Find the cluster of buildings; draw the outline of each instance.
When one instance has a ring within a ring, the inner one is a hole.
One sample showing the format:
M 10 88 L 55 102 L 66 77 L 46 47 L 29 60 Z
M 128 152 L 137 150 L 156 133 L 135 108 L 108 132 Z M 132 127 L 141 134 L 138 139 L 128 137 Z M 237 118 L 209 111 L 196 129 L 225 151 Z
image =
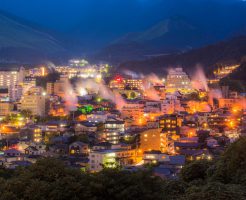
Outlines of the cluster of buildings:
M 64 67 L 54 67 L 59 76 L 57 80 L 45 80 L 46 76 L 50 73 L 48 68 L 42 69 L 24 69 L 5 71 L 0 71 L 0 114 L 1 118 L 0 127 L 0 164 L 6 167 L 11 168 L 30 165 L 41 157 L 55 157 L 61 159 L 68 165 L 92 172 L 96 172 L 106 168 L 120 167 L 124 170 L 132 171 L 146 168 L 147 165 L 152 165 L 155 174 L 164 178 L 175 178 L 187 160 L 213 159 L 220 155 L 226 146 L 245 134 L 246 128 L 245 98 L 243 94 L 232 91 L 227 87 L 221 88 L 222 96 L 218 97 L 209 95 L 209 91 L 199 91 L 193 88 L 189 76 L 180 68 L 170 70 L 164 81 L 147 80 L 143 78 L 134 78 L 128 75 L 115 74 L 110 76 L 107 65 L 92 67 L 84 60 L 71 60 L 69 65 Z M 71 81 L 75 77 L 97 82 L 97 85 L 103 84 L 104 91 L 93 90 L 85 87 L 77 89 L 78 84 Z M 89 73 L 88 68 L 96 70 L 100 75 L 100 79 L 106 79 L 101 83 L 96 74 L 83 77 L 82 73 Z M 40 77 L 44 84 L 38 84 Z M 111 98 L 105 98 L 105 93 Z
M 110 66 L 107 64 L 103 64 L 93 65 L 89 64 L 89 62 L 83 59 L 82 60 L 78 59 L 74 59 L 70 60 L 68 65 L 62 66 L 55 66 L 54 69 L 55 70 L 60 73 L 66 75 L 70 78 L 78 77 L 83 78 L 95 78 L 100 79 L 108 73 Z
M 240 65 L 227 65 L 225 66 L 221 66 L 217 68 L 217 69 L 213 71 L 213 76 L 215 76 L 207 81 L 211 84 L 214 84 L 219 83 L 220 79 L 221 79 L 227 76 L 237 69 Z

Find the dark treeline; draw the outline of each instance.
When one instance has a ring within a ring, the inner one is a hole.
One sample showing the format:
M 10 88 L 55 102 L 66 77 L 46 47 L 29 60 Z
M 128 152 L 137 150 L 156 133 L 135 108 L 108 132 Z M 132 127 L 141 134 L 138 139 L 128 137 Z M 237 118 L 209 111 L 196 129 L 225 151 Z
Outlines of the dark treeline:
M 61 161 L 49 158 L 40 160 L 35 164 L 27 168 L 19 168 L 13 171 L 5 169 L 0 169 L 0 200 L 46 200 L 50 199 L 55 200 L 77 200 L 81 199 L 92 200 L 108 200 L 112 199 L 117 200 L 134 200 L 139 199 L 144 200 L 152 199 L 159 200 L 173 200 L 177 199 L 186 200 L 198 200 L 202 199 L 211 200 L 225 200 L 229 199 L 241 200 L 246 199 L 246 138 L 241 137 L 237 142 L 233 143 L 219 159 L 215 161 L 195 161 L 187 164 L 182 170 L 179 180 L 165 180 L 152 175 L 151 170 L 147 171 L 130 172 L 117 169 L 106 169 L 101 172 L 92 174 L 88 173 L 84 173 L 79 170 L 66 167 Z

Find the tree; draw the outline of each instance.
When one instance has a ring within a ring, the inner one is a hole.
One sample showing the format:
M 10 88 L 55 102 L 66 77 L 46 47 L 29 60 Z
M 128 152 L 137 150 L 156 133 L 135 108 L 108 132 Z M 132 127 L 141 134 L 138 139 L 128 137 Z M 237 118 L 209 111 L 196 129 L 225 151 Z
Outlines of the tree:
M 71 199 L 75 200 L 84 199 L 98 199 L 102 200 L 115 199 L 127 199 L 131 200 L 142 199 L 150 200 L 155 199 L 159 200 L 163 199 L 164 193 L 162 185 L 164 181 L 157 177 L 152 176 L 151 172 L 147 171 L 130 172 L 117 169 L 106 169 L 98 173 L 91 174 L 87 173 L 81 173 L 81 170 L 66 167 L 62 162 L 51 158 L 39 159 L 36 163 L 27 168 L 20 168 L 16 170 L 13 177 L 6 179 L 0 179 L 0 185 L 1 195 L 0 199 L 19 199 L 28 200 L 32 199 L 43 200 L 47 199 L 60 200 L 64 200 Z
M 135 99 L 136 97 L 136 93 L 134 92 L 130 92 L 130 99 Z
M 198 142 L 204 144 L 205 143 L 207 138 L 210 136 L 209 131 L 201 130 L 197 132 L 198 138 Z
M 243 187 L 239 185 L 225 184 L 217 182 L 211 182 L 201 187 L 193 186 L 188 189 L 182 199 L 191 200 L 203 199 L 210 200 L 242 200 L 246 198 L 246 194 L 244 189 Z
M 184 166 L 181 171 L 181 174 L 180 174 L 183 181 L 188 182 L 189 182 L 200 179 L 203 180 L 207 178 L 207 171 L 210 166 L 211 166 L 211 162 L 206 160 L 197 160 L 199 161 L 194 161 Z
M 29 110 L 23 110 L 19 113 L 25 118 L 30 118 L 32 116 L 32 112 Z
M 242 183 L 246 185 L 246 137 L 241 137 L 241 138 L 237 140 L 237 141 L 230 145 L 223 155 L 215 165 L 215 169 L 212 175 L 212 179 L 221 181 L 225 183 Z

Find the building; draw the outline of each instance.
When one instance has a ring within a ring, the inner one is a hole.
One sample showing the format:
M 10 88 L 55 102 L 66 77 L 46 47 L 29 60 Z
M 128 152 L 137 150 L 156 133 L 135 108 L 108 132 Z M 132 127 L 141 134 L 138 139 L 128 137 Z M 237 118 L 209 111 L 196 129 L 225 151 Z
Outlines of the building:
M 52 87 L 54 87 L 54 91 L 53 94 L 58 96 L 63 98 L 65 95 L 68 83 L 69 83 L 69 80 L 67 76 L 61 76 L 59 81 L 58 79 L 55 83 L 53 83 L 54 85 L 53 86 L 51 85 L 53 84 L 49 85 L 49 93 L 51 93 L 52 95 L 52 91 L 53 89 Z
M 30 94 L 31 93 L 23 95 L 20 101 L 20 105 L 19 110 L 27 110 L 31 111 L 32 115 L 43 116 L 45 116 L 46 112 L 46 97 L 44 95 L 40 94 L 34 94 L 36 93 Z
M 184 109 L 185 108 L 181 107 L 181 103 L 179 99 L 171 98 L 173 99 L 166 99 L 162 101 L 161 108 L 162 113 L 166 114 L 170 114 L 180 111 L 184 111 Z
M 104 123 L 107 119 L 109 114 L 105 113 L 107 112 L 100 111 L 96 111 L 98 112 L 92 112 L 92 113 L 87 115 L 87 120 L 95 123 L 100 123 L 100 122 Z
M 87 60 L 83 59 L 73 59 L 69 60 L 69 65 L 72 67 L 84 67 L 89 64 Z
M 145 103 L 144 112 L 149 113 L 159 113 L 161 110 L 161 102 L 159 101 L 148 101 Z
M 89 151 L 89 147 L 88 144 L 78 141 L 74 142 L 69 145 L 69 153 L 72 155 L 87 155 Z
M 178 130 L 177 131 L 178 127 L 178 119 L 177 115 L 171 114 L 166 114 L 164 115 L 159 117 L 159 128 L 161 128 L 165 131 L 170 131 L 170 133 L 174 133 L 176 134 Z
M 222 98 L 218 99 L 219 104 L 219 108 L 228 108 L 230 109 L 234 107 L 232 106 L 235 106 L 239 101 L 239 99 L 237 98 Z
M 0 88 L 0 100 L 1 102 L 8 101 L 10 100 L 9 96 L 9 92 L 8 88 Z
M 153 150 L 151 151 L 145 151 L 143 155 L 143 159 L 145 164 L 154 164 L 164 162 L 166 162 L 170 160 L 169 157 L 169 155 L 165 154 L 160 151 Z
M 54 83 L 52 82 L 48 82 L 46 85 L 46 89 L 47 95 L 54 95 Z
M 169 168 L 177 168 L 181 169 L 183 165 L 184 167 L 185 161 L 185 156 L 181 155 L 171 155 L 165 154 L 160 151 L 146 151 L 145 153 L 144 151 L 143 159 L 145 164 L 149 164 L 150 163 L 154 164 L 158 163 L 162 165 L 164 165 Z
M 95 172 L 101 171 L 104 167 L 107 168 L 115 168 L 118 166 L 123 166 L 134 165 L 132 164 L 136 163 L 136 152 L 135 150 L 123 149 L 111 149 L 109 150 L 103 150 L 91 151 L 89 154 L 89 167 L 90 171 Z
M 125 130 L 125 122 L 123 120 L 119 120 L 114 118 L 111 118 L 107 120 L 104 125 L 104 136 L 107 142 L 114 144 L 118 144 L 120 139 L 121 134 L 123 134 Z
M 41 143 L 43 138 L 42 136 L 42 132 L 41 128 L 37 127 L 34 127 L 33 130 L 33 134 L 32 141 L 36 143 Z
M 224 114 L 216 113 L 211 114 L 208 118 L 208 127 L 212 129 L 220 128 L 224 128 L 227 124 L 227 121 L 228 115 Z
M 173 153 L 174 151 L 174 145 L 173 147 L 174 141 L 175 141 L 180 138 L 179 134 L 180 130 L 180 124 L 178 116 L 173 114 L 166 114 L 164 115 L 159 117 L 159 128 L 161 128 L 162 129 L 160 137 L 161 139 L 161 144 L 160 148 L 162 152 L 164 152 Z
M 127 89 L 134 90 L 143 90 L 143 80 L 141 79 L 126 79 L 125 82 L 125 86 Z
M 140 132 L 140 149 L 142 152 L 147 151 L 156 150 L 160 150 L 161 144 L 160 133 L 161 135 L 161 129 L 150 129 L 145 131 L 144 130 L 141 134 Z
M 182 93 L 190 93 L 192 90 L 191 82 L 189 77 L 188 76 L 183 70 L 182 68 L 177 68 L 169 70 L 169 72 L 167 76 L 166 85 L 166 91 L 168 92 L 172 92 L 179 91 Z
M 137 101 L 127 101 L 124 105 L 121 111 L 122 117 L 125 118 L 131 118 L 138 123 L 139 121 L 139 125 L 141 125 L 141 121 L 140 123 L 141 118 L 143 118 L 144 112 L 144 103 Z
M 22 85 L 22 94 L 24 94 L 28 92 L 30 88 L 35 87 L 36 87 L 36 78 L 30 77 L 26 77 L 23 82 Z
M 74 130 L 75 128 L 75 133 L 79 135 L 79 134 L 86 133 L 92 133 L 97 131 L 97 127 L 95 123 L 86 121 L 81 121 L 83 122 L 80 122 L 76 124 L 75 125 Z
M 17 98 L 17 86 L 23 82 L 25 74 L 24 72 L 24 68 L 20 68 L 20 70 L 1 70 L 0 73 L 0 88 L 7 88 L 9 93 L 10 100 L 11 100 L 15 101 Z
M 5 116 L 11 114 L 11 112 L 12 112 L 14 107 L 13 103 L 9 102 L 0 102 L 0 116 Z
M 124 90 L 125 88 L 125 84 L 126 86 L 125 81 L 121 76 L 117 76 L 112 80 L 111 80 L 109 84 L 109 88 L 113 89 Z

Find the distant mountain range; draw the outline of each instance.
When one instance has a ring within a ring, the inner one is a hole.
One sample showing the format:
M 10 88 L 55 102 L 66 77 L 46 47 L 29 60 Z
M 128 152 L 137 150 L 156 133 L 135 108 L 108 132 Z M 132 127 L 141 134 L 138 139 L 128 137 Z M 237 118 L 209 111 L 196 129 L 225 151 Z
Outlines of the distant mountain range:
M 219 24 L 212 28 L 206 27 L 200 24 L 195 25 L 188 20 L 183 17 L 172 17 L 172 18 L 164 20 L 144 31 L 135 33 L 130 33 L 112 43 L 104 48 L 98 53 L 97 58 L 102 59 L 108 60 L 115 64 L 119 63 L 123 61 L 132 60 L 140 60 L 155 56 L 176 53 L 181 53 L 186 52 L 192 49 L 204 46 L 239 35 L 245 30 L 246 24 L 236 24 L 235 22 L 235 27 L 229 27 Z
M 153 72 L 160 74 L 165 74 L 168 68 L 180 66 L 186 69 L 186 71 L 191 72 L 195 69 L 196 65 L 199 64 L 204 68 L 207 73 L 211 73 L 216 65 L 225 64 L 238 64 L 242 63 L 246 61 L 246 36 L 239 36 L 241 37 L 236 37 L 228 40 L 204 47 L 195 49 L 182 53 L 178 53 L 169 55 L 159 56 L 154 57 L 140 61 L 134 61 L 124 62 L 120 64 L 118 70 L 122 71 L 126 69 L 136 71 L 134 72 L 149 73 Z
M 139 31 L 121 34 L 116 37 L 111 37 L 109 32 L 114 32 L 114 26 L 110 27 L 110 22 L 104 28 L 103 20 L 98 29 L 92 21 L 91 26 L 85 27 L 81 22 L 75 29 L 68 33 L 58 33 L 11 15 L 0 10 L 0 63 L 39 63 L 48 60 L 58 63 L 63 63 L 72 57 L 82 57 L 87 54 L 87 58 L 92 62 L 105 61 L 121 68 L 127 67 L 136 70 L 142 70 L 146 72 L 153 71 L 160 71 L 170 65 L 183 65 L 188 67 L 194 63 L 200 62 L 208 67 L 220 60 L 219 57 L 225 52 L 223 56 L 223 60 L 231 58 L 237 50 L 238 45 L 226 46 L 227 50 L 223 45 L 231 41 L 221 43 L 207 47 L 201 48 L 210 44 L 214 44 L 220 41 L 226 41 L 230 38 L 246 33 L 245 29 L 246 25 L 246 12 L 241 12 L 246 8 L 246 4 L 240 2 L 236 6 L 232 7 L 230 12 L 226 9 L 219 10 L 216 14 L 204 16 L 205 11 L 199 16 L 200 12 L 184 16 L 169 17 L 159 21 L 148 28 L 143 28 Z M 106 38 L 113 41 L 97 48 L 92 45 Z M 94 49 L 92 54 L 91 51 L 86 52 L 89 46 Z M 116 20 L 115 24 L 120 24 L 121 22 Z M 219 47 L 219 51 L 213 50 Z M 205 9 L 209 11 L 209 7 Z M 242 9 L 237 13 L 238 9 Z M 233 39 L 233 43 L 237 41 Z M 89 57 L 88 52 L 91 52 Z
M 25 22 L 20 19 L 10 16 L 8 14 L 0 12 L 0 62 L 4 63 L 23 62 L 35 62 L 46 59 L 54 57 L 62 53 L 66 52 L 65 48 L 63 47 L 61 43 L 49 34 L 41 29 L 31 25 Z

